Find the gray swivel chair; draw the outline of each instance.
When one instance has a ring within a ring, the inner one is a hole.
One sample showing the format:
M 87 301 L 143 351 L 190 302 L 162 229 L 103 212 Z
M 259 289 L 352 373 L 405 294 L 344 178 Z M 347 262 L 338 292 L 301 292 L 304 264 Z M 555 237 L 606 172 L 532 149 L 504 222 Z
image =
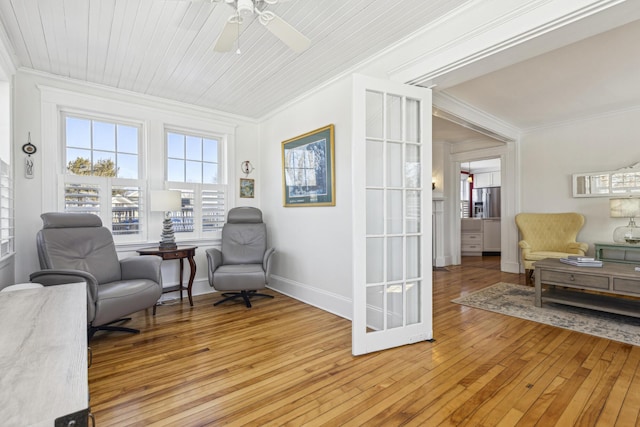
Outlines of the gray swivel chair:
M 47 285 L 52 285 L 84 281 L 87 285 L 87 302 L 88 332 L 89 340 L 98 330 L 119 331 L 138 333 L 138 330 L 112 324 L 131 319 L 122 317 L 153 306 L 155 312 L 155 305 L 162 294 L 162 282 L 160 268 L 162 258 L 154 256 L 132 257 L 121 260 L 118 259 L 113 238 L 109 230 L 102 226 L 101 218 L 92 214 L 60 213 L 45 213 L 41 215 L 44 227 L 37 233 L 37 248 L 41 270 L 30 275 L 30 280 Z
M 219 291 L 223 291 L 223 299 L 213 304 L 218 305 L 226 301 L 242 298 L 247 308 L 251 307 L 250 298 L 258 296 L 272 298 L 274 296 L 258 293 L 258 290 L 265 288 L 269 281 L 272 257 L 275 251 L 274 247 L 267 249 L 267 231 L 262 219 L 262 214 L 259 209 L 251 207 L 239 207 L 229 210 L 227 218 L 227 222 L 223 227 L 221 249 L 213 248 L 206 251 L 208 262 L 208 276 L 210 285 Z

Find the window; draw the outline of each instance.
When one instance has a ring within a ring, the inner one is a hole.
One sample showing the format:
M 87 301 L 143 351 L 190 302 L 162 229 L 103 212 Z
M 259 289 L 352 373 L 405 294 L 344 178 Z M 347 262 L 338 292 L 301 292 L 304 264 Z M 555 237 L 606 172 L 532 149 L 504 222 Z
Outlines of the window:
M 131 239 L 140 240 L 143 233 L 141 226 L 141 214 L 143 182 L 139 179 L 140 171 L 139 153 L 141 129 L 139 124 L 112 121 L 77 115 L 64 114 L 65 167 L 64 190 L 64 211 L 69 212 L 82 212 L 98 214 L 106 225 L 110 227 L 114 236 L 122 236 L 119 240 Z
M 13 196 L 13 185 L 10 165 L 4 161 L 0 159 L 0 258 L 8 255 L 14 252 L 14 227 Z
M 167 132 L 167 180 L 173 182 L 186 182 L 206 184 L 217 184 L 221 182 L 219 162 L 221 145 L 218 139 L 192 135 L 188 135 L 174 132 Z
M 210 237 L 212 232 L 220 232 L 225 220 L 225 206 L 227 187 L 224 182 L 223 175 L 223 169 L 220 161 L 223 145 L 223 137 L 208 135 L 199 135 L 169 130 L 166 134 L 167 162 L 167 178 L 169 189 L 182 191 L 182 210 L 178 212 L 172 212 L 175 233 L 192 233 L 193 237 Z

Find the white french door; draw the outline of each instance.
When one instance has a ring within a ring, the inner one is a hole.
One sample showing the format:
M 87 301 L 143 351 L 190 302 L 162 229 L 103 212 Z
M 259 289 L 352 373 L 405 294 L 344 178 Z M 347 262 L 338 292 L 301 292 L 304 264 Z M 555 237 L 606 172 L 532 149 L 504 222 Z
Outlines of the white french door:
M 353 235 L 354 268 L 353 275 L 353 300 L 352 353 L 358 355 L 416 342 L 432 339 L 432 245 L 431 162 L 432 154 L 431 131 L 431 90 L 364 76 L 356 75 L 354 79 L 352 178 L 354 200 Z

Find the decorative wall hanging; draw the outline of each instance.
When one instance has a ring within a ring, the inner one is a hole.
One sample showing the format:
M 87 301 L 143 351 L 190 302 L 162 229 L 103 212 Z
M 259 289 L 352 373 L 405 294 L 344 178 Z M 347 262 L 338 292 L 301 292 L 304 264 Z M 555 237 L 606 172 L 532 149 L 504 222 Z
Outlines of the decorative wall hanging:
M 284 207 L 305 206 L 335 206 L 334 124 L 332 124 L 297 137 L 282 142 L 283 186 L 283 203 Z
M 572 175 L 572 179 L 573 197 L 608 197 L 615 196 L 622 197 L 632 195 L 636 196 L 640 194 L 640 161 L 629 166 L 618 169 L 614 171 L 607 171 L 587 173 L 577 173 Z
M 253 165 L 248 160 L 241 163 L 241 167 L 242 171 L 245 175 L 245 177 L 249 177 L 248 176 L 254 169 Z
M 30 131 L 28 134 L 28 142 L 22 146 L 22 150 L 27 156 L 25 159 L 25 178 L 30 179 L 34 179 L 34 159 L 32 158 L 32 154 L 35 154 L 37 150 L 36 146 L 31 143 Z
M 254 194 L 255 188 L 254 183 L 254 179 L 240 178 L 240 198 L 254 198 Z

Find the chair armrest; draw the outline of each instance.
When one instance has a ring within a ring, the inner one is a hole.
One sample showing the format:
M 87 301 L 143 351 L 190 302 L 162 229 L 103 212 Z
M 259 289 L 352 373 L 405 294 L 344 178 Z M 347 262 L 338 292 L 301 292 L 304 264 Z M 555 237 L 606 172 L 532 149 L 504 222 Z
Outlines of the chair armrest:
M 222 254 L 220 250 L 215 248 L 211 248 L 206 250 L 206 254 L 208 262 L 208 277 L 210 285 L 213 286 L 213 274 L 216 269 L 222 264 L 223 260 Z
M 575 253 L 579 255 L 585 255 L 588 249 L 588 245 L 587 243 L 579 242 L 572 242 L 567 244 L 567 252 L 571 253 Z
M 45 286 L 51 286 L 76 282 L 83 281 L 87 284 L 87 297 L 89 302 L 95 304 L 98 292 L 98 283 L 96 278 L 91 274 L 82 270 L 64 269 L 48 269 L 35 272 L 30 275 L 30 281 L 34 281 L 42 284 Z
M 524 240 L 520 240 L 518 244 L 521 249 L 531 249 L 531 248 L 530 244 L 526 241 Z
M 123 280 L 134 279 L 149 279 L 161 285 L 162 287 L 161 266 L 162 258 L 154 255 L 144 255 L 146 256 L 130 257 L 120 260 L 121 272 L 121 276 Z
M 521 249 L 522 258 L 526 260 L 526 256 L 531 252 L 531 246 L 527 241 L 523 240 L 520 240 L 518 244 Z
M 272 265 L 271 261 L 272 257 L 275 252 L 275 248 L 269 248 L 265 253 L 263 261 L 263 268 L 265 272 L 266 281 L 268 282 L 270 275 L 271 265 Z

